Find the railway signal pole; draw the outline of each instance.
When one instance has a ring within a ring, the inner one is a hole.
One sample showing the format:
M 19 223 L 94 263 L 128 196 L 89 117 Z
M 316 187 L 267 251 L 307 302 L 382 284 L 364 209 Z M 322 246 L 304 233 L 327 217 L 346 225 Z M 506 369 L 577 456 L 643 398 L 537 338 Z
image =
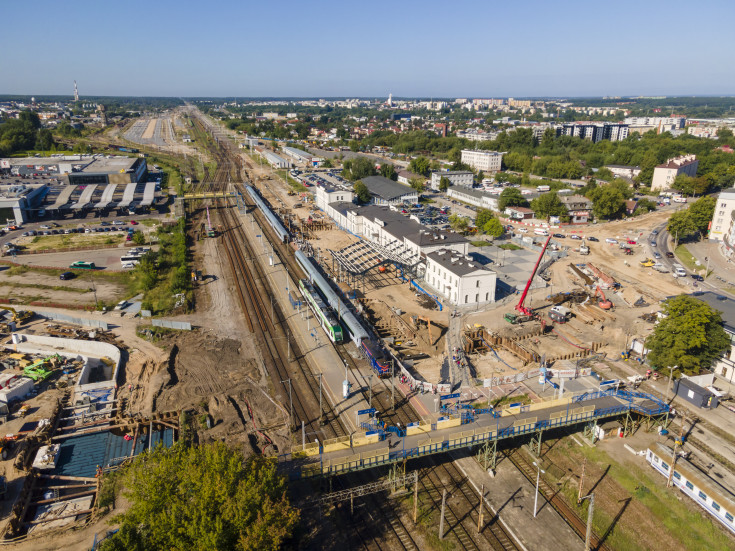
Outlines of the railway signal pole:
M 319 420 L 319 424 L 323 426 L 324 424 L 323 414 L 322 403 L 322 377 L 323 375 L 324 374 L 320 373 L 316 375 L 319 379 L 319 405 L 320 411 Z
M 369 400 L 368 407 L 372 409 L 372 386 L 373 374 L 370 374 L 368 378 L 369 384 Z
M 591 494 L 582 498 L 582 500 L 586 499 L 590 500 L 588 511 L 587 525 L 586 529 L 585 544 L 585 551 L 590 551 L 591 547 L 592 524 L 594 505 L 594 493 Z
M 443 541 L 444 535 L 444 526 L 445 512 L 446 496 L 447 492 L 446 489 L 443 489 L 441 512 L 439 531 L 439 539 Z
M 534 512 L 533 517 L 536 518 L 538 510 L 537 507 L 539 488 L 540 474 L 543 473 L 545 474 L 545 471 L 540 468 L 540 465 L 533 461 L 533 465 L 537 467 L 537 474 L 536 487 L 534 503 Z

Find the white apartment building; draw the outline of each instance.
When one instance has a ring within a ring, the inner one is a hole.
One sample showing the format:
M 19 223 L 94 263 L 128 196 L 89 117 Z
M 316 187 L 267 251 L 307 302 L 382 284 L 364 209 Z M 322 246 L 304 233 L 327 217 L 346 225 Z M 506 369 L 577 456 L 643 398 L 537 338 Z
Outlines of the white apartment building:
M 497 274 L 473 260 L 470 256 L 458 254 L 450 250 L 442 249 L 426 255 L 426 271 L 424 275 L 425 282 L 440 295 L 456 306 L 471 306 L 483 304 L 495 302 L 495 291 L 497 280 Z
M 624 123 L 630 126 L 637 127 L 673 127 L 679 129 L 684 129 L 686 122 L 686 117 L 673 116 L 671 117 L 629 117 L 625 118 Z
M 461 162 L 484 172 L 496 172 L 501 170 L 503 153 L 499 152 L 478 150 L 461 150 Z
M 615 177 L 633 179 L 639 175 L 642 169 L 638 166 L 612 165 L 606 165 L 605 168 L 609 169 Z
M 442 177 L 447 178 L 452 186 L 463 186 L 472 187 L 474 180 L 474 174 L 469 171 L 441 171 L 431 173 L 431 180 L 430 185 L 431 189 L 436 191 L 439 190 L 439 185 Z
M 718 196 L 714 211 L 713 218 L 709 234 L 709 239 L 715 241 L 723 241 L 730 230 L 733 220 L 732 216 L 735 210 L 735 188 L 729 188 L 721 191 Z
M 318 186 L 317 185 L 315 195 L 315 203 L 320 210 L 327 211 L 327 206 L 331 203 L 340 203 L 344 202 L 348 203 L 352 203 L 354 198 L 353 192 L 334 188 L 329 188 Z
M 665 163 L 655 167 L 651 185 L 651 191 L 664 191 L 669 189 L 678 175 L 685 174 L 691 177 L 695 177 L 698 169 L 698 161 L 695 155 L 685 155 L 679 157 L 670 159 Z

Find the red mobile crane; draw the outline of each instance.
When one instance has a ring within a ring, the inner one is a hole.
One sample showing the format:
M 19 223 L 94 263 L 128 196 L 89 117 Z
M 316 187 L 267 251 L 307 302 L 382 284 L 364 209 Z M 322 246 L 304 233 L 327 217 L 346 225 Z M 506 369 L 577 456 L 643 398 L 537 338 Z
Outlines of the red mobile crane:
M 519 314 L 508 313 L 503 316 L 505 320 L 512 324 L 520 323 L 527 321 L 536 317 L 535 312 L 524 305 L 525 300 L 533 280 L 538 270 L 538 268 L 547 248 L 552 237 L 550 234 L 544 245 L 526 285 L 519 301 L 515 308 L 515 309 Z

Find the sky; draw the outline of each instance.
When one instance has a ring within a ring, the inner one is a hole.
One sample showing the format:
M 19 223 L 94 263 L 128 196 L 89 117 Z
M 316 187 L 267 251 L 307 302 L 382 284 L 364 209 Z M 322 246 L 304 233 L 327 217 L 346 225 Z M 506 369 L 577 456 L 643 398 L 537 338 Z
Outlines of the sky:
M 81 95 L 137 96 L 338 97 L 465 97 L 571 97 L 621 95 L 735 95 L 735 71 L 733 67 L 735 2 L 731 0 L 668 1 L 648 0 L 606 2 L 567 0 L 531 0 L 524 2 L 481 0 L 306 1 L 130 0 L 123 2 L 76 0 L 69 2 L 41 0 L 30 2 L 3 2 L 0 38 L 0 94 L 72 94 L 75 79 Z

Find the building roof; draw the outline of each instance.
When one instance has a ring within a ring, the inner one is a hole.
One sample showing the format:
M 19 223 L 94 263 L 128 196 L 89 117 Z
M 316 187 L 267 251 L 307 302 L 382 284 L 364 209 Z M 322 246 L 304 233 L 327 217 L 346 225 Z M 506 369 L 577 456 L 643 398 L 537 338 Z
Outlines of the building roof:
M 704 302 L 714 309 L 721 312 L 724 327 L 730 334 L 735 334 L 735 301 L 723 294 L 710 291 L 704 292 L 696 292 L 690 295 Z
M 410 180 L 416 178 L 420 179 L 424 179 L 424 177 L 423 176 L 404 169 L 405 170 L 400 170 L 397 172 L 398 176 L 404 177 Z
M 436 174 L 441 177 L 441 176 L 458 175 L 473 175 L 475 174 L 471 171 L 437 171 L 431 174 Z
M 592 201 L 585 197 L 580 195 L 571 195 L 569 196 L 564 196 L 560 197 L 560 201 L 566 206 L 569 207 L 569 204 L 582 203 L 588 206 L 582 208 L 592 208 Z
M 368 189 L 370 194 L 381 198 L 385 200 L 394 200 L 406 195 L 415 195 L 417 192 L 413 189 L 404 185 L 395 182 L 382 176 L 377 175 L 363 178 L 362 181 Z
M 533 214 L 534 213 L 533 209 L 527 207 L 513 206 L 508 206 L 507 208 L 506 206 L 506 211 L 513 211 L 521 213 L 529 214 L 529 213 Z
M 688 155 L 670 159 L 666 163 L 656 166 L 656 168 L 674 169 L 678 169 L 692 164 L 698 161 L 695 155 Z
M 480 199 L 484 197 L 494 197 L 488 193 L 481 190 L 467 187 L 463 186 L 450 186 L 450 190 L 454 193 L 463 194 Z
M 484 272 L 488 274 L 495 274 L 495 272 L 487 268 L 478 262 L 471 259 L 471 257 L 464 256 L 450 250 L 443 249 L 438 251 L 430 253 L 427 256 L 449 272 L 460 277 L 477 272 Z
M 640 170 L 640 166 L 617 165 L 613 164 L 610 164 L 608 165 L 604 165 L 606 169 L 607 168 L 627 169 L 632 170 Z

